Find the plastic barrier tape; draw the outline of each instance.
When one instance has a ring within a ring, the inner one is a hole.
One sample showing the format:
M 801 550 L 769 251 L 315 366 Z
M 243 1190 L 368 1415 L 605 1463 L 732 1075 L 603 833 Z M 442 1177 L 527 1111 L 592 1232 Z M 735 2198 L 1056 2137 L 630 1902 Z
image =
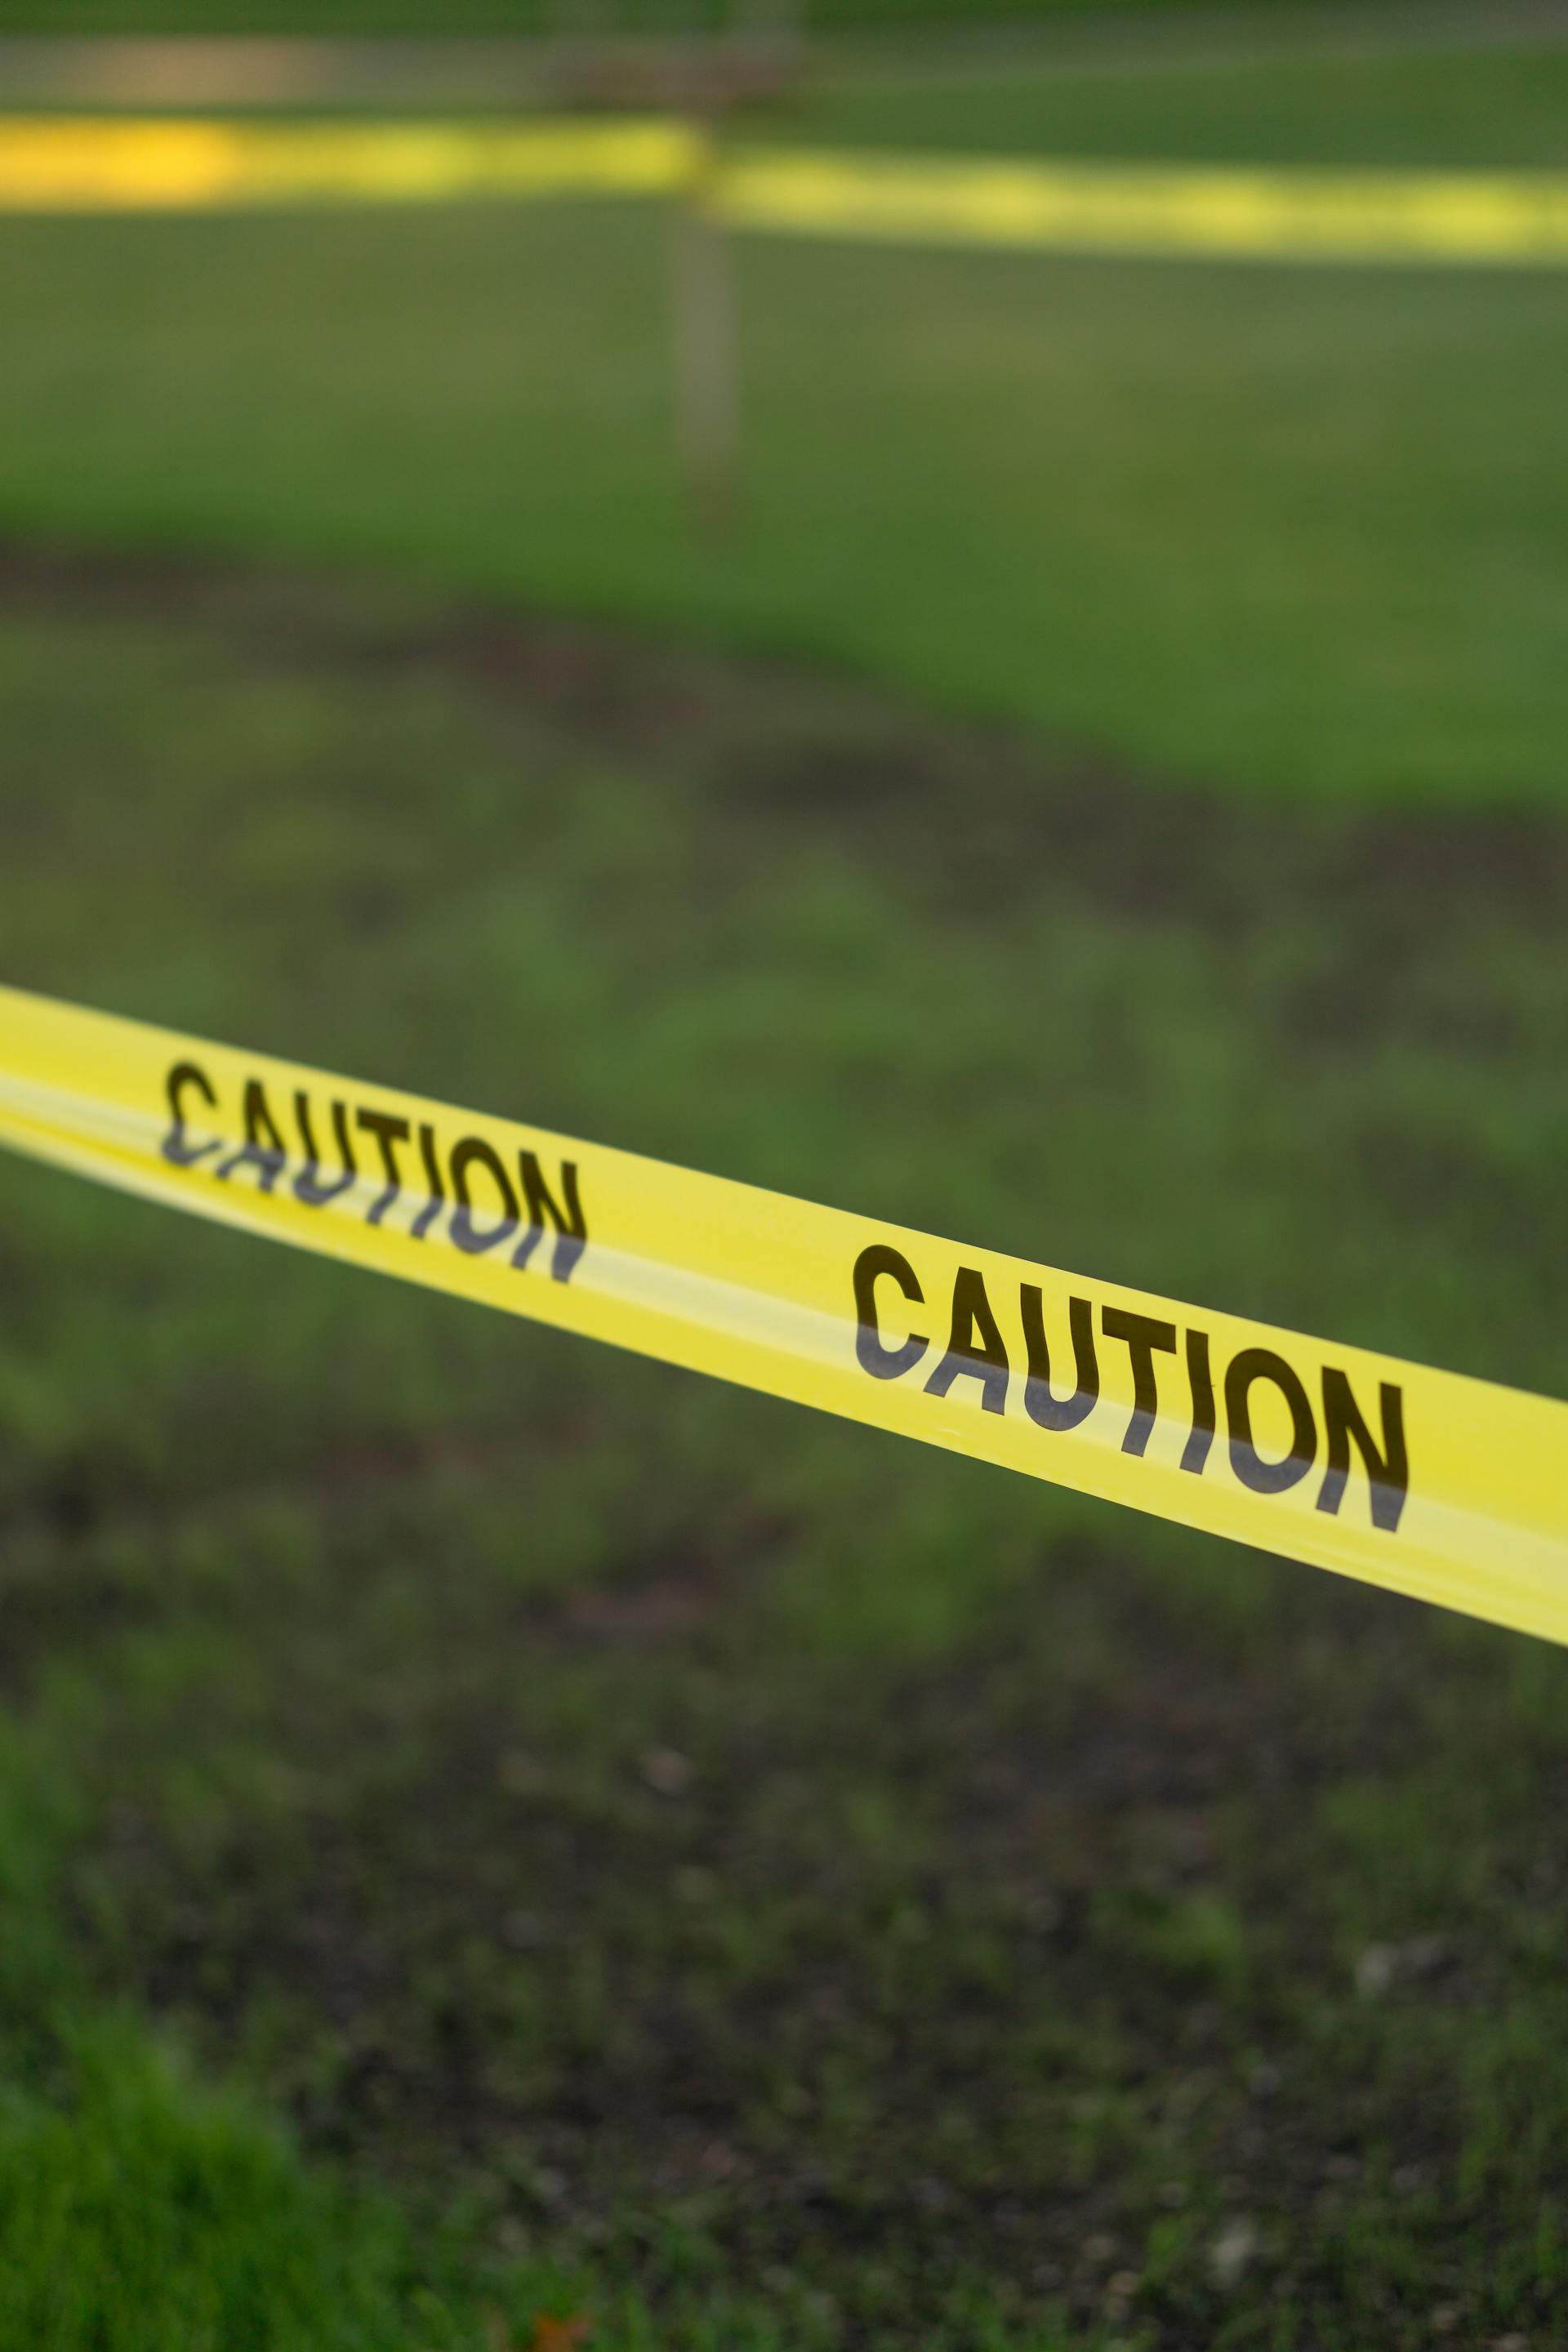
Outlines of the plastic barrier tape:
M 698 142 L 678 124 L 656 120 L 615 122 L 560 121 L 533 126 L 344 124 L 256 125 L 206 120 L 14 118 L 0 123 L 0 210 L 53 212 L 173 212 L 273 205 L 359 203 L 418 204 L 602 193 L 657 194 L 682 184 L 697 167 Z
M 1528 1632 L 1568 1641 L 1568 1405 L 1283 1331 L 298 1066 L 0 988 L 0 1139 L 25 1152 L 173 1206 L 856 1419 Z
M 717 205 L 732 225 L 819 236 L 1168 257 L 1209 257 L 1300 262 L 1520 265 L 1568 262 L 1568 173 L 1502 175 L 1189 169 L 963 161 L 942 156 L 762 152 L 741 152 L 722 167 Z
M 1431 173 L 1149 167 L 758 148 L 716 152 L 702 135 L 671 121 L 556 121 L 524 124 L 236 123 L 208 119 L 13 118 L 0 124 L 0 209 L 32 211 L 171 211 L 298 204 L 421 203 L 697 189 L 717 216 L 738 227 L 826 236 L 1130 254 L 1337 262 L 1522 266 L 1568 263 L 1568 173 Z

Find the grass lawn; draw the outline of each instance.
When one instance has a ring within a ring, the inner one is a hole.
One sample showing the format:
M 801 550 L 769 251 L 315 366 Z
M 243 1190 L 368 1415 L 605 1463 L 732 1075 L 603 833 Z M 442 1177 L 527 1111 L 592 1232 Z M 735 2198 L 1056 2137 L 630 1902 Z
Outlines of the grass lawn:
M 1331 38 L 1332 13 L 1295 20 L 1297 38 L 1266 37 L 1268 9 L 1259 10 L 1226 48 L 1222 19 L 1208 21 L 1206 38 L 1140 60 L 1138 31 L 1129 27 L 1122 46 L 1031 47 L 997 39 L 965 51 L 950 44 L 910 45 L 899 65 L 844 71 L 782 123 L 759 127 L 863 144 L 1173 162 L 1371 168 L 1562 170 L 1568 162 L 1568 41 L 1523 32 L 1489 46 L 1402 46 L 1377 51 L 1376 16 L 1358 15 L 1342 45 Z M 1304 23 L 1316 22 L 1317 40 L 1303 37 Z
M 470 34 L 531 36 L 559 30 L 572 16 L 556 0 L 0 0 L 0 31 L 32 35 L 228 34 L 316 35 L 359 37 L 390 34 L 443 38 Z M 972 9 L 966 0 L 805 0 L 801 19 L 812 32 L 951 28 L 971 16 L 986 25 L 1040 26 L 1079 16 L 1111 17 L 1120 15 L 1181 17 L 1195 0 L 985 0 Z M 624 31 L 657 35 L 735 23 L 735 0 L 613 0 L 595 20 Z M 1299 0 L 1231 0 L 1230 13 L 1241 23 L 1290 15 Z
M 731 548 L 704 552 L 687 530 L 670 452 L 664 227 L 656 208 L 612 205 L 396 215 L 4 223 L 0 238 L 7 363 L 0 374 L 0 527 L 330 559 L 394 559 L 407 573 L 719 642 L 803 651 L 1190 782 L 1347 800 L 1561 800 L 1568 723 L 1568 312 L 1562 274 L 1183 266 L 746 240 L 739 248 L 747 457 L 745 518 Z M 1310 157 L 1534 163 L 1568 152 L 1568 71 L 1560 52 L 1067 76 L 1016 71 L 943 93 L 929 80 L 821 99 L 803 134 L 1171 154 Z
M 0 2143 L 11 2339 L 61 2347 L 307 2342 L 321 2301 L 348 2344 L 475 2345 L 483 2310 L 587 2309 L 605 2345 L 1428 2345 L 1438 2310 L 1473 2344 L 1510 2329 L 1544 2347 L 1568 2325 L 1568 2275 L 1545 2186 L 1568 2161 L 1563 1790 L 1568 1662 L 1552 1652 L 652 1366 L 202 1227 L 19 1163 L 0 1166 L 5 1755 L 9 2139 Z M 14 561 L 4 580 L 8 975 L 756 1179 L 1562 1391 L 1568 1376 L 1560 1248 L 1568 833 L 1559 817 L 1310 814 L 1136 785 L 825 684 L 345 590 Z M 149 2053 L 137 2016 L 161 2021 L 225 2094 Z M 255 2117 L 269 2112 L 326 2168 L 308 2178 Z M 62 2302 L 57 2248 L 68 2225 L 90 2248 Z
M 592 2352 L 1479 2352 L 1568 2339 L 1567 1658 L 1373 1592 L 0 1160 L 0 2343 L 54 2352 L 553 2352 L 542 2314 L 590 2322 Z M 748 515 L 731 549 L 694 551 L 668 474 L 659 226 L 652 213 L 583 208 L 310 220 L 0 224 L 0 916 L 5 978 L 1100 1274 L 1562 1394 L 1568 1392 L 1565 513 L 1563 280 L 1182 268 L 747 246 Z M 1459 161 L 1540 161 L 1553 87 L 1472 61 L 1434 78 Z M 811 135 L 931 136 L 919 83 L 823 100 Z M 1365 61 L 1360 114 L 1328 88 L 1321 117 L 1415 152 L 1406 68 Z M 1140 118 L 1152 152 L 1174 79 L 1100 96 L 1087 149 Z M 1257 86 L 1214 84 L 1194 142 L 1241 144 Z M 969 115 L 1029 144 L 1011 77 Z

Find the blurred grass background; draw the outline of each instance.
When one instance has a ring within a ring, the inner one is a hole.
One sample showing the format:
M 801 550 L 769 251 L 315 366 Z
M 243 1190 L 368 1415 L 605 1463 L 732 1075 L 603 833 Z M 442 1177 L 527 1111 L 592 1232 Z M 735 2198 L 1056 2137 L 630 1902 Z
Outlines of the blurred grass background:
M 543 2313 L 585 2315 L 596 2347 L 1551 2347 L 1565 2333 L 1564 1667 L 1557 1653 L 289 1254 L 13 1164 L 0 1167 L 0 2341 L 80 2352 L 194 2346 L 527 2347 Z M 1245 269 L 744 245 L 747 503 L 731 546 L 692 546 L 668 449 L 662 224 L 654 212 L 580 206 L 421 215 L 0 225 L 0 724 L 5 978 L 1155 1287 L 1564 1393 L 1565 960 L 1563 301 L 1558 278 Z M 1562 49 L 999 71 L 822 89 L 797 114 L 800 135 L 1068 152 L 1540 165 L 1568 133 Z
M 395 562 L 419 576 L 740 646 L 780 646 L 871 670 L 955 708 L 1015 718 L 1188 779 L 1347 797 L 1556 796 L 1568 716 L 1568 590 L 1560 556 L 1568 525 L 1567 324 L 1552 273 L 1277 270 L 743 241 L 739 247 L 746 528 L 720 555 L 693 547 L 670 455 L 665 227 L 656 209 L 602 205 L 367 216 L 7 223 L 0 269 L 12 358 L 0 381 L 0 509 L 19 530 Z M 1082 152 L 1373 161 L 1542 165 L 1568 121 L 1568 49 L 1365 58 L 1054 76 L 1047 68 L 825 93 L 798 112 L 801 136 L 937 143 Z
M 158 0 L 151 9 L 143 0 L 2 0 L 0 28 L 47 34 L 280 34 L 363 37 L 391 35 L 449 37 L 471 34 L 536 36 L 574 30 L 657 37 L 729 29 L 738 14 L 730 0 L 616 0 L 610 10 L 574 9 L 571 0 Z M 798 10 L 763 0 L 749 12 L 752 25 L 794 20 L 814 34 L 918 27 L 986 29 L 995 25 L 1037 27 L 1078 16 L 1170 16 L 1187 6 L 1214 12 L 1211 0 L 988 0 L 972 12 L 950 0 L 803 0 Z M 1243 0 L 1244 9 L 1265 16 L 1300 14 L 1300 0 Z M 1352 10 L 1362 0 L 1340 0 Z

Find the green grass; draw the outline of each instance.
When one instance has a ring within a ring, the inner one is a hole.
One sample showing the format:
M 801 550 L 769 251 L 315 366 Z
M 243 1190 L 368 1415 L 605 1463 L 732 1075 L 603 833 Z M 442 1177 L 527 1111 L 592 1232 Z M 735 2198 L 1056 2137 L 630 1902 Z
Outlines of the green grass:
M 0 376 L 0 521 L 25 531 L 393 562 L 424 577 L 731 645 L 795 649 L 1165 773 L 1258 792 L 1355 800 L 1560 801 L 1568 718 L 1568 415 L 1560 395 L 1568 353 L 1561 275 L 1152 265 L 748 240 L 738 247 L 746 446 L 744 518 L 731 548 L 704 553 L 688 530 L 671 452 L 663 224 L 654 207 L 604 205 L 402 215 L 5 224 L 0 263 L 9 362 Z M 1568 97 L 1561 54 L 1368 58 L 1054 79 L 1042 71 L 823 96 L 803 134 L 1174 154 L 1538 164 L 1563 148 Z
M 0 32 L 87 35 L 248 33 L 363 37 L 390 34 L 447 37 L 471 33 L 537 35 L 570 20 L 570 13 L 546 0 L 0 0 Z M 988 24 L 1040 26 L 1084 13 L 1177 15 L 1194 0 L 987 0 L 973 11 L 960 0 L 805 0 L 802 16 L 809 30 L 826 33 Z M 736 13 L 731 0 L 614 0 L 604 15 L 610 24 L 632 32 L 659 34 L 731 24 Z M 1297 0 L 1230 0 L 1238 20 L 1287 13 Z
M 1073 52 L 913 50 L 901 71 L 867 69 L 831 79 L 794 119 L 758 126 L 771 139 L 782 131 L 859 144 L 1196 163 L 1390 169 L 1563 169 L 1568 158 L 1568 47 L 1520 36 L 1495 47 L 1418 47 L 1370 56 L 1355 47 L 1265 41 L 1173 48 L 1157 63 L 1098 47 Z
M 7 2343 L 73 2352 L 105 2344 L 152 2352 L 177 2344 L 205 2352 L 242 2343 L 344 2348 L 397 2345 L 413 2313 L 399 2293 L 397 2253 L 354 2214 L 344 2243 L 343 2217 L 331 2198 L 304 2179 L 282 2145 L 236 2101 L 198 2088 L 131 2028 L 100 2031 L 70 2056 L 68 2105 L 12 2092 L 0 2105 L 0 2236 L 7 2253 L 0 2282 L 0 2330 Z
M 0 257 L 0 296 L 15 338 L 0 389 L 0 518 L 26 531 L 392 560 L 425 577 L 730 642 L 794 648 L 879 673 L 935 700 L 1000 713 L 1191 778 L 1350 799 L 1559 799 L 1568 708 L 1567 478 L 1568 320 L 1558 278 L 1181 268 L 753 243 L 742 251 L 748 470 L 745 522 L 728 553 L 693 548 L 672 474 L 659 224 L 650 213 L 608 210 L 282 221 L 9 225 Z
M 1562 2336 L 1568 2276 L 1544 2187 L 1568 2159 L 1559 1799 L 1568 1768 L 1561 1655 L 651 1365 L 205 1228 L 15 1161 L 0 1168 L 0 1553 L 11 1719 L 0 1782 L 0 1870 L 11 1919 L 0 1997 L 13 2097 L 0 2118 L 0 2254 L 14 2340 L 103 2352 L 195 2342 L 482 2347 L 489 2312 L 521 2344 L 541 2308 L 590 2314 L 598 2347 L 1306 2346 L 1425 2347 L 1443 2310 L 1465 2344 Z M 1563 834 L 1561 820 L 1285 812 L 1169 791 L 922 721 L 862 690 L 453 614 L 420 595 L 13 564 L 0 667 L 8 977 L 1116 1276 L 1562 1391 L 1568 1380 L 1561 1253 Z
M 7 1160 L 0 1184 L 0 2342 L 58 2352 L 493 2352 L 580 2311 L 600 2352 L 1422 2352 L 1568 2336 L 1568 2264 L 1553 2192 L 1568 2164 L 1562 1654 L 912 1447 L 258 1244 Z M 743 248 L 749 491 L 733 546 L 694 549 L 669 471 L 659 224 L 653 213 L 587 208 L 384 218 L 4 225 L 0 520 L 35 541 L 231 555 L 0 562 L 5 978 L 1145 1286 L 1563 1394 L 1568 1383 L 1561 1205 L 1567 1048 L 1563 314 L 1559 279 L 1184 269 L 763 245 Z M 1267 132 L 1279 152 L 1539 163 L 1564 100 L 1552 65 L 1497 59 L 1240 73 L 964 81 L 952 141 L 1224 154 Z M 932 137 L 930 91 L 825 93 L 803 135 Z M 527 604 L 624 627 L 519 623 Z

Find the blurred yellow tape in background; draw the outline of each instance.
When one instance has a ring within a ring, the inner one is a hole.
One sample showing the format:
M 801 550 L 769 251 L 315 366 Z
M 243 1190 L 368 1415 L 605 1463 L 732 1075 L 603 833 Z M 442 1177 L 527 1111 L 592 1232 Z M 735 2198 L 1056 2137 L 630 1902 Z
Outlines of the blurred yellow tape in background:
M 0 121 L 0 209 L 32 211 L 151 211 L 343 203 L 424 203 L 700 189 L 711 213 L 734 226 L 825 236 L 1097 252 L 1299 261 L 1521 266 L 1568 263 L 1568 173 L 1436 173 L 1145 167 L 748 147 L 716 155 L 703 134 L 672 121 L 547 120 L 512 124 L 282 123 L 82 117 Z
M 0 122 L 0 208 L 37 212 L 176 211 L 296 204 L 430 203 L 577 194 L 661 192 L 681 184 L 694 170 L 699 142 L 679 125 L 664 121 L 546 122 L 528 125 L 259 124 L 191 120 L 16 118 Z
M 1507 176 L 1192 169 L 960 161 L 950 157 L 773 152 L 742 152 L 725 165 L 720 194 L 724 216 L 734 224 L 823 236 L 1165 256 L 1206 256 L 1308 261 L 1515 264 L 1568 261 L 1568 173 Z
M 26 1153 L 183 1210 L 852 1418 L 1524 1631 L 1568 1642 L 1568 1405 L 1180 1303 L 316 1070 L 0 988 L 0 1139 Z

